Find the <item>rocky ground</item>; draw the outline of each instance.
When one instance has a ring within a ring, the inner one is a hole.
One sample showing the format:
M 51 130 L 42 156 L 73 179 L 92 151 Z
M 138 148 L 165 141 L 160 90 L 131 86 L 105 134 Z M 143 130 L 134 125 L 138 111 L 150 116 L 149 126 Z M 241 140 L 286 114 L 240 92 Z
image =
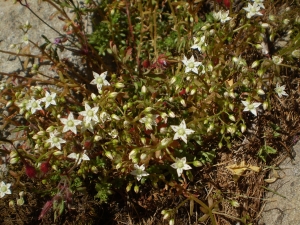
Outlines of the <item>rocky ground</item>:
M 299 214 L 300 206 L 300 178 L 300 143 L 294 147 L 295 159 L 286 158 L 280 165 L 274 165 L 274 170 L 273 174 L 270 174 L 270 178 L 278 178 L 277 181 L 266 187 L 266 195 L 264 199 L 265 204 L 263 206 L 258 216 L 261 216 L 260 225 L 287 225 L 285 224 L 296 225 L 300 224 L 300 218 Z M 9 48 L 12 44 L 16 44 L 22 42 L 23 33 L 19 27 L 29 21 L 33 28 L 30 32 L 30 39 L 37 43 L 41 43 L 43 39 L 40 34 L 43 34 L 53 41 L 58 35 L 56 32 L 50 29 L 40 21 L 36 19 L 34 15 L 27 9 L 19 4 L 14 5 L 11 1 L 0 0 L 0 25 L 1 29 L 0 36 L 0 49 L 2 50 L 16 52 L 16 49 Z M 14 56 L 8 54 L 0 53 L 0 72 L 6 73 L 10 73 L 22 70 L 24 69 L 24 62 L 25 58 Z M 55 11 L 54 9 L 46 4 L 37 4 L 37 1 L 33 0 L 28 0 L 28 2 L 33 9 L 43 20 L 48 21 Z M 50 22 L 56 29 L 61 31 L 62 27 L 62 22 L 55 17 Z M 63 52 L 61 57 L 72 57 L 71 52 Z M 6 76 L 0 76 L 3 82 L 6 78 Z M 33 62 L 32 62 L 28 64 L 29 69 Z M 35 49 L 31 49 L 31 52 L 35 52 Z

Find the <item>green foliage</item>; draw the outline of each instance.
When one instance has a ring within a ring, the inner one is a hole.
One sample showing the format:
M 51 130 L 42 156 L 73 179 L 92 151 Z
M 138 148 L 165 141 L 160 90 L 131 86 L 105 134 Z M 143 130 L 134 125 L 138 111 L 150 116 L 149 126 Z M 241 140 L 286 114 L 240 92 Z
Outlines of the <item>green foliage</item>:
M 267 145 L 265 145 L 261 147 L 258 153 L 258 155 L 265 163 L 267 158 L 270 154 L 276 154 L 277 152 L 277 150 Z

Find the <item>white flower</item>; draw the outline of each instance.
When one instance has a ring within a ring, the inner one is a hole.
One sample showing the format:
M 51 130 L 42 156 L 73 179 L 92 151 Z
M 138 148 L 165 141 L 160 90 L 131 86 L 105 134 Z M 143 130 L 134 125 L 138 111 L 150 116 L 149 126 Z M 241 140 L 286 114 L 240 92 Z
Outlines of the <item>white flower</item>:
M 251 18 L 251 17 L 256 15 L 258 16 L 262 16 L 263 14 L 258 11 L 262 8 L 255 2 L 254 2 L 252 6 L 249 2 L 248 5 L 249 6 L 242 8 L 249 13 L 247 13 L 247 18 Z
M 83 116 L 84 116 L 84 119 L 86 123 L 89 123 L 91 121 L 99 122 L 99 120 L 96 114 L 98 111 L 99 107 L 97 107 L 91 108 L 86 102 L 85 104 L 85 111 L 82 111 L 78 113 Z
M 279 83 L 277 83 L 276 86 L 276 88 L 274 89 L 276 93 L 277 93 L 280 98 L 283 96 L 287 96 L 289 95 L 285 92 L 285 88 L 286 86 L 285 85 L 279 86 Z
M 100 118 L 103 123 L 107 122 L 105 121 L 110 121 L 111 120 L 111 116 L 107 113 L 105 112 L 101 112 L 100 114 Z
M 256 103 L 258 102 L 251 103 L 248 101 L 242 101 L 242 102 L 245 107 L 243 111 L 249 111 L 256 116 L 257 116 L 257 113 L 256 108 L 260 106 L 262 104 L 260 103 Z
M 41 103 L 40 100 L 37 100 L 33 98 L 30 100 L 29 101 L 26 106 L 26 109 L 31 111 L 32 115 L 33 114 L 38 110 L 42 110 L 42 106 L 41 108 L 40 103 Z
M 195 37 L 193 37 L 194 43 L 191 47 L 193 49 L 197 49 L 200 53 L 201 51 L 201 47 L 204 46 L 202 45 L 207 46 L 207 44 L 203 42 L 205 42 L 205 36 L 202 36 L 200 39 Z
M 22 38 L 22 43 L 23 41 L 26 45 L 29 44 L 29 39 L 28 34 L 25 34 Z
M 70 112 L 67 119 L 63 118 L 60 119 L 63 124 L 65 125 L 63 129 L 63 132 L 67 132 L 69 130 L 73 132 L 74 134 L 78 134 L 77 133 L 76 125 L 78 125 L 82 123 L 83 122 L 79 120 L 75 120 L 74 117 L 73 113 L 71 112 Z
M 119 137 L 118 136 L 118 131 L 115 129 L 114 129 L 108 134 L 113 138 Z
M 53 131 L 55 132 L 50 133 L 50 137 L 47 141 L 46 139 L 46 142 L 50 143 L 50 148 L 57 147 L 59 149 L 61 149 L 61 144 L 67 142 L 61 138 L 57 137 L 55 133 L 57 131 Z
M 86 150 L 85 149 L 83 153 L 77 153 L 79 154 L 73 153 L 70 154 L 66 157 L 73 159 L 75 159 L 78 166 L 84 159 L 84 161 L 89 160 L 91 159 L 85 154 Z
M 214 11 L 213 10 L 212 15 L 215 20 L 216 21 L 220 20 L 220 15 L 221 17 L 220 12 L 221 11 L 218 12 Z
M 40 99 L 41 102 L 45 102 L 45 108 L 47 108 L 50 104 L 55 105 L 56 105 L 55 96 L 56 98 L 56 93 L 54 93 L 50 94 L 47 90 L 45 93 L 45 97 Z
M 134 166 L 135 170 L 130 173 L 131 174 L 137 177 L 136 178 L 139 182 L 143 176 L 147 176 L 150 174 L 145 171 L 143 170 L 145 170 L 145 166 L 143 165 L 139 166 L 136 164 L 134 164 Z
M 152 130 L 152 125 L 155 126 L 157 126 L 156 119 L 159 115 L 157 115 L 147 114 L 147 115 L 139 120 L 142 123 L 144 123 L 147 130 Z
M 183 170 L 188 170 L 192 169 L 186 162 L 186 157 L 184 157 L 180 159 L 176 157 L 175 163 L 174 163 L 170 166 L 177 170 L 177 173 L 179 177 L 180 177 L 183 172 Z
M 4 197 L 6 194 L 11 194 L 11 192 L 10 188 L 11 184 L 9 183 L 6 184 L 2 181 L 1 180 L 0 187 L 0 198 Z
M 176 132 L 174 136 L 173 140 L 176 140 L 180 138 L 186 143 L 187 143 L 187 135 L 189 135 L 195 132 L 195 131 L 186 128 L 186 124 L 184 120 L 180 123 L 180 125 L 179 126 L 171 125 L 171 128 Z
M 107 71 L 102 73 L 100 74 L 102 75 L 97 74 L 99 73 L 93 72 L 94 79 L 90 82 L 90 84 L 94 84 L 97 85 L 97 88 L 100 93 L 101 90 L 103 85 L 104 86 L 110 86 L 110 83 L 105 79 L 107 75 Z
M 219 14 L 220 12 L 220 17 L 219 17 L 221 21 L 221 23 L 225 23 L 225 22 L 230 20 L 232 18 L 228 16 L 229 14 L 229 10 L 227 11 L 223 12 L 225 11 L 220 11 Z
M 82 122 L 81 131 L 82 133 L 87 130 L 88 130 L 92 133 L 94 133 L 94 129 L 92 128 L 97 124 L 93 121 L 87 122 L 88 121 L 84 121 Z
M 258 6 L 264 9 L 265 9 L 264 5 L 263 4 L 264 0 L 252 0 L 252 2 L 257 3 Z
M 187 57 L 185 55 L 184 58 L 182 61 L 185 65 L 186 66 L 185 71 L 185 73 L 187 73 L 191 71 L 192 71 L 197 74 L 198 74 L 198 69 L 196 68 L 200 65 L 202 65 L 202 63 L 200 62 L 195 62 L 194 56 L 193 56 L 189 59 L 185 58 Z
M 283 59 L 282 57 L 278 56 L 272 56 L 272 60 L 274 63 L 274 64 L 278 65 L 282 63 Z

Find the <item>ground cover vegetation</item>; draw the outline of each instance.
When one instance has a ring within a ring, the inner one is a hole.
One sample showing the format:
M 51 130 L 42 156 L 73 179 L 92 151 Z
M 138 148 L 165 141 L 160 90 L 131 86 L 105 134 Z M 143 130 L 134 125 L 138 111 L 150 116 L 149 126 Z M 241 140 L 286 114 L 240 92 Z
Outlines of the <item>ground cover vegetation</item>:
M 282 154 L 293 156 L 290 148 L 297 140 L 299 129 L 299 94 L 300 18 L 298 1 L 247 0 L 186 1 L 164 0 L 160 1 L 140 0 L 99 1 L 45 0 L 34 4 L 48 4 L 58 10 L 54 16 L 64 22 L 63 31 L 52 41 L 43 35 L 44 43 L 36 43 L 30 40 L 30 33 L 33 28 L 29 21 L 20 27 L 24 33 L 20 43 L 15 43 L 7 53 L 21 57 L 27 75 L 3 73 L 0 94 L 0 102 L 8 113 L 2 115 L 2 128 L 15 135 L 14 140 L 1 135 L 1 164 L 0 203 L 3 224 L 122 224 L 257 224 L 267 183 L 275 181 L 276 177 L 267 177 L 268 172 L 276 169 L 276 163 Z M 86 34 L 83 19 L 88 15 L 92 17 L 93 33 Z M 60 58 L 61 51 L 71 51 L 79 60 L 77 65 L 67 58 Z M 51 65 L 52 75 L 40 71 L 43 61 Z M 15 1 L 30 10 L 32 5 L 26 0 Z M 39 50 L 39 54 L 32 54 L 33 49 Z M 51 20 L 44 22 L 51 26 Z

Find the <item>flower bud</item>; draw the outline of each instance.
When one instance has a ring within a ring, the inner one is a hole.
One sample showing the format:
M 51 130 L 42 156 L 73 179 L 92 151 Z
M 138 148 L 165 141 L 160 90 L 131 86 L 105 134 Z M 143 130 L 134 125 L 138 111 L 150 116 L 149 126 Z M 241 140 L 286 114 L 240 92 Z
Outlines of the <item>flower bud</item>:
M 18 152 L 16 150 L 12 150 L 10 153 L 10 158 L 14 158 L 18 156 Z
M 10 107 L 13 103 L 13 101 L 11 100 L 6 103 L 6 108 Z
M 196 93 L 196 89 L 192 89 L 190 93 L 190 95 L 194 95 Z
M 108 97 L 111 98 L 115 98 L 118 94 L 118 92 L 112 92 L 110 93 L 109 93 Z
M 140 139 L 143 145 L 146 145 L 146 138 L 142 137 Z
M 283 22 L 286 26 L 287 25 L 290 23 L 290 20 L 288 19 L 284 19 Z
M 147 88 L 143 85 L 141 89 L 141 93 L 144 94 L 147 92 Z
M 269 105 L 267 101 L 266 100 L 263 104 L 263 109 L 266 110 L 267 110 Z
M 97 96 L 93 93 L 91 95 L 92 100 L 95 101 L 97 100 Z
M 56 165 L 52 165 L 52 169 L 56 171 L 58 170 L 57 166 Z
M 257 92 L 257 94 L 262 95 L 266 94 L 265 93 L 262 89 L 258 89 Z
M 269 14 L 269 20 L 274 21 L 275 21 L 276 17 L 275 16 L 271 14 L 270 16 Z
M 39 136 L 45 136 L 46 134 L 46 132 L 42 130 L 43 131 L 40 131 L 36 134 Z
M 233 134 L 235 133 L 236 129 L 234 126 L 230 126 L 228 127 L 227 128 L 227 132 Z
M 120 89 L 125 87 L 126 86 L 122 83 L 119 82 L 115 84 L 115 87 Z
M 235 122 L 235 118 L 234 115 L 229 115 L 229 119 L 234 122 Z
M 56 151 L 52 154 L 55 156 L 58 156 L 63 155 L 63 152 L 61 151 Z
M 174 113 L 175 112 L 169 111 L 171 112 L 168 112 L 169 117 L 174 118 L 176 117 Z
M 200 167 L 204 165 L 199 161 L 193 161 L 193 165 L 196 167 Z
M 9 207 L 11 208 L 15 208 L 14 201 L 15 200 L 10 200 L 9 203 Z
M 113 160 L 114 157 L 113 156 L 111 152 L 109 151 L 105 151 L 105 155 L 110 159 Z
M 215 124 L 211 123 L 208 128 L 207 131 L 208 132 L 212 131 L 214 129 L 214 125 Z
M 22 206 L 24 203 L 25 202 L 23 197 L 19 197 L 21 198 L 17 199 L 17 204 L 18 206 Z
M 131 183 L 129 183 L 126 188 L 126 192 L 129 192 L 130 191 L 133 184 Z
M 176 82 L 176 77 L 172 77 L 170 81 L 170 83 L 171 85 Z
M 257 68 L 255 67 L 259 66 L 260 62 L 257 60 L 253 62 L 251 66 L 251 68 Z
M 186 104 L 184 99 L 181 99 L 180 102 L 185 108 L 186 106 Z
M 55 129 L 55 127 L 53 126 L 51 126 L 47 128 L 46 131 L 46 132 L 50 132 L 49 133 L 54 131 Z
M 174 225 L 175 224 L 175 220 L 174 219 L 170 219 L 169 221 L 169 225 Z
M 263 73 L 264 75 L 264 70 L 260 69 L 257 71 L 258 76 L 261 77 L 262 77 Z
M 144 109 L 144 112 L 148 113 L 152 111 L 152 107 L 148 107 Z
M 94 138 L 94 142 L 97 142 L 103 139 L 102 138 L 100 135 L 95 135 Z
M 267 23 L 263 23 L 260 25 L 264 28 L 268 28 L 269 26 L 269 24 Z
M 121 162 L 117 164 L 116 167 L 117 170 L 121 168 L 122 167 L 122 163 Z
M 137 193 L 139 192 L 139 187 L 140 186 L 136 185 L 134 187 L 134 192 Z
M 163 220 L 164 218 L 164 220 L 169 218 L 170 217 L 170 213 L 168 212 L 167 211 L 164 215 Z
M 295 50 L 292 52 L 292 56 L 296 58 L 300 58 L 300 50 Z
M 114 114 L 113 115 L 112 113 L 111 118 L 118 121 L 119 119 L 120 121 L 120 117 Z
M 231 98 L 235 98 L 236 97 L 234 92 L 230 91 L 229 94 L 229 95 Z
M 241 131 L 243 134 L 246 130 L 246 126 L 247 125 L 243 124 L 241 126 Z
M 96 166 L 92 166 L 91 171 L 96 174 L 98 173 L 98 170 Z
M 257 44 L 256 43 L 255 48 L 259 50 L 263 48 L 261 44 Z
M 233 111 L 234 107 L 235 106 L 231 103 L 228 104 L 230 105 L 228 105 L 231 110 Z
M 143 160 L 145 160 L 147 158 L 147 154 L 143 153 L 140 155 L 140 159 Z
M 10 160 L 10 164 L 15 164 L 19 162 L 20 158 L 18 157 L 14 157 L 16 158 L 11 158 Z
M 222 142 L 219 142 L 218 145 L 218 146 L 220 150 L 223 146 Z

